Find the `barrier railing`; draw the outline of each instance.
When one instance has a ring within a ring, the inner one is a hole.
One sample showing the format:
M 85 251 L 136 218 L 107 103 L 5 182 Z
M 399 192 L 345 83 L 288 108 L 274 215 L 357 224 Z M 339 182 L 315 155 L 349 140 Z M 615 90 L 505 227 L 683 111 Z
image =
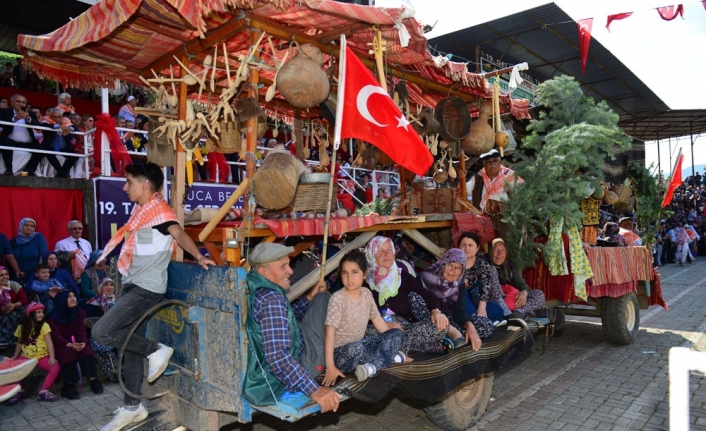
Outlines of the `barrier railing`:
M 691 371 L 699 371 L 706 374 L 706 352 L 695 351 L 684 347 L 672 347 L 669 351 L 668 365 L 669 367 L 669 427 L 670 431 L 688 431 L 690 428 L 690 402 L 689 379 Z

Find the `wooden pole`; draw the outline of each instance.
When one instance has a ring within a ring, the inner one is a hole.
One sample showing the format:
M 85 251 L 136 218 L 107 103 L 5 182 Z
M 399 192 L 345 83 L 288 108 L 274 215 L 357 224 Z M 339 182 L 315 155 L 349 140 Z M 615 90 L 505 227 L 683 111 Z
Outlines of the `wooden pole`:
M 459 189 L 459 196 L 463 201 L 467 201 L 467 193 L 466 184 L 467 178 L 464 174 L 464 177 L 460 180 Z M 462 149 L 462 153 L 460 157 L 459 164 L 459 170 L 465 172 L 466 172 L 465 159 L 465 155 Z
M 250 179 L 246 177 L 238 186 L 235 191 L 221 207 L 213 218 L 209 222 L 199 234 L 198 238 L 201 242 L 205 241 L 208 236 L 242 195 L 247 192 L 248 186 L 249 188 Z
M 255 117 L 247 120 L 246 143 L 246 178 L 251 180 L 255 173 L 256 167 L 257 137 L 257 118 Z M 257 68 L 253 68 L 249 70 L 249 77 L 247 85 L 248 97 L 253 97 L 258 100 L 259 93 L 256 88 L 259 82 L 259 72 Z M 245 219 L 246 221 L 244 225 L 247 230 L 251 230 L 252 218 L 255 208 L 250 206 L 249 199 L 245 200 Z M 252 46 L 258 42 L 261 30 L 251 27 L 250 30 L 250 45 Z M 259 50 L 253 50 L 253 59 L 259 59 Z
M 175 156 L 174 171 L 171 181 L 171 205 L 177 217 L 177 221 L 183 226 L 184 220 L 184 208 L 183 204 L 185 197 L 186 154 L 177 133 L 177 140 Z M 188 90 L 186 83 L 182 81 L 179 86 L 179 91 L 178 120 L 186 120 L 186 109 Z M 183 249 L 177 246 L 175 259 L 178 263 L 183 261 Z M 185 54 L 182 59 L 183 64 L 188 64 L 188 58 Z M 184 74 L 183 69 L 180 73 Z

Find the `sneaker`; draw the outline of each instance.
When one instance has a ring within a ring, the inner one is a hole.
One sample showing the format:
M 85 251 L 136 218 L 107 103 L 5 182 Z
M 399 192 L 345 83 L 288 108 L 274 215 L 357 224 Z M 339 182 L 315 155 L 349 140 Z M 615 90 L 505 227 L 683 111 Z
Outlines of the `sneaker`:
M 465 345 L 466 343 L 466 341 L 464 337 L 460 337 L 453 341 L 454 347 L 454 349 L 457 349 Z
M 169 363 L 169 360 L 173 352 L 173 348 L 162 344 L 158 342 L 158 349 L 147 357 L 149 361 L 149 371 L 147 381 L 150 383 L 156 380 L 166 369 Z
M 142 404 L 139 404 L 138 408 L 134 411 L 122 406 L 116 410 L 113 417 L 109 423 L 102 427 L 100 431 L 118 431 L 124 428 L 125 426 L 142 421 L 148 417 L 148 413 Z
M 12 406 L 18 403 L 25 398 L 25 391 L 24 389 L 20 389 L 17 393 L 8 400 L 7 403 L 8 406 Z
M 405 363 L 407 357 L 406 356 L 404 353 L 400 351 L 395 355 L 393 359 L 393 363 Z
M 37 400 L 42 401 L 53 402 L 57 400 L 58 398 L 57 396 L 48 390 L 44 390 L 40 391 L 37 397 Z
M 0 402 L 6 401 L 14 397 L 18 393 L 22 390 L 22 389 L 19 383 L 12 384 L 0 386 Z
M 0 362 L 0 386 L 18 382 L 23 379 L 33 370 L 37 363 L 37 359 L 18 358 L 14 360 L 6 358 Z
M 453 351 L 454 349 L 454 345 L 453 341 L 446 337 L 443 338 L 439 340 L 439 344 L 440 344 L 445 353 L 449 353 Z
M 103 388 L 101 383 L 97 378 L 93 380 L 90 380 L 90 385 L 91 389 L 94 394 L 102 394 L 103 392 Z
M 376 367 L 372 364 L 369 363 L 367 364 L 358 365 L 356 368 L 355 374 L 358 380 L 359 381 L 363 381 L 369 378 L 374 376 L 377 372 Z

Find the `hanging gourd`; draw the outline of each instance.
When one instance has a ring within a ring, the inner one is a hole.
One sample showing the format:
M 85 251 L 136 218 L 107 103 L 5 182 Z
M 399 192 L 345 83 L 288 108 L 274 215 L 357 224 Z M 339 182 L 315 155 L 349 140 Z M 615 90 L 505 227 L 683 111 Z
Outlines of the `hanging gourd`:
M 323 56 L 320 50 L 311 44 L 297 45 L 297 52 L 295 56 L 278 70 L 276 85 L 277 89 L 285 100 L 297 108 L 307 109 L 318 105 L 328 98 L 330 91 L 330 86 L 328 78 L 322 67 L 323 61 Z

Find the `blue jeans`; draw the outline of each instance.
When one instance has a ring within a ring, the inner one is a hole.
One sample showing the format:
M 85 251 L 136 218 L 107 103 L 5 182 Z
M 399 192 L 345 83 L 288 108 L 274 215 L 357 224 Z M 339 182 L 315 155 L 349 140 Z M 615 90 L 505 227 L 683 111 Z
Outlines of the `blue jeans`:
M 147 311 L 162 300 L 164 295 L 149 291 L 133 284 L 124 285 L 122 293 L 116 301 L 114 306 L 105 313 L 94 325 L 91 332 L 92 336 L 98 343 L 119 349 L 128 335 L 129 328 Z M 157 342 L 144 337 L 146 330 L 147 321 L 144 321 L 130 337 L 124 353 L 124 362 L 123 367 L 125 388 L 136 394 L 141 394 L 141 389 L 144 372 L 144 361 L 146 357 L 158 349 Z M 125 394 L 125 404 L 129 406 L 137 406 L 141 401 Z

